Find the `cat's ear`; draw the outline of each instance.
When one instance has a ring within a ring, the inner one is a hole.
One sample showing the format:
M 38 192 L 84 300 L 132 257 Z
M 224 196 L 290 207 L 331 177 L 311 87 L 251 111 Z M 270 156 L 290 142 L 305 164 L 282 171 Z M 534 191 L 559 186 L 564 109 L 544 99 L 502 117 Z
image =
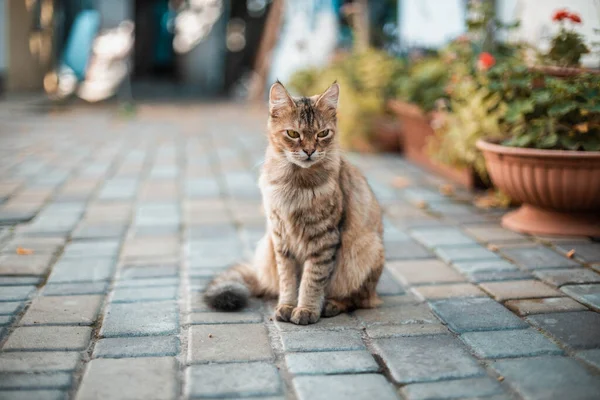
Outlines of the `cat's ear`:
M 339 85 L 335 81 L 326 91 L 319 96 L 315 105 L 327 108 L 337 109 L 338 102 L 339 98 Z
M 283 108 L 292 107 L 295 105 L 293 100 L 281 82 L 277 81 L 271 86 L 269 93 L 269 110 L 271 114 Z

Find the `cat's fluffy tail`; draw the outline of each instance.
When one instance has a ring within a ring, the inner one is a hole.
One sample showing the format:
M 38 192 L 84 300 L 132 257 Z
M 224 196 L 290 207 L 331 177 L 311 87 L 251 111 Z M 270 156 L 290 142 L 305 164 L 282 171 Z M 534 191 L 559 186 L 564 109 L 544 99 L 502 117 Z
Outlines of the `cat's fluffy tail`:
M 254 270 L 250 265 L 240 264 L 229 269 L 217 276 L 208 286 L 205 292 L 204 297 L 205 302 L 213 308 L 225 311 L 236 311 L 246 306 L 250 297 L 259 295 L 259 283 Z

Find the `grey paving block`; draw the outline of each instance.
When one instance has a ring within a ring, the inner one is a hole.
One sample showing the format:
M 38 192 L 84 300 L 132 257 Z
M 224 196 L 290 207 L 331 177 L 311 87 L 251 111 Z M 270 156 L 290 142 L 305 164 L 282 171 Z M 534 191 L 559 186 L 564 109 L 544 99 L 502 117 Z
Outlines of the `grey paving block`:
M 434 311 L 453 331 L 459 332 L 516 329 L 522 329 L 527 327 L 528 325 L 500 304 L 489 298 L 457 298 L 432 302 L 431 305 Z
M 562 350 L 543 335 L 533 329 L 526 329 L 522 330 L 515 330 L 463 333 L 460 337 L 472 350 L 476 355 L 482 358 L 496 358 L 521 357 L 551 354 L 562 354 Z
M 10 335 L 3 348 L 5 350 L 51 350 L 56 351 L 81 350 L 86 349 L 90 339 L 92 330 L 88 327 L 60 326 L 33 326 L 31 327 L 19 327 Z
M 464 234 L 460 229 L 452 227 L 438 227 L 436 228 L 415 228 L 410 231 L 412 236 L 421 243 L 429 248 L 433 248 L 441 246 L 456 245 L 476 245 L 476 241 Z
M 78 240 L 83 239 L 87 240 L 92 239 L 107 239 L 122 238 L 125 234 L 128 228 L 124 225 L 84 225 L 78 227 L 71 235 L 74 240 Z
M 57 351 L 45 352 L 35 351 L 33 352 L 21 351 L 15 352 L 4 352 L 0 353 L 0 372 L 29 372 L 58 371 L 70 371 L 74 370 L 81 357 L 78 352 L 65 352 Z
M 361 374 L 359 375 L 341 375 L 319 376 L 299 376 L 294 378 L 292 382 L 299 400 L 324 400 L 337 399 L 360 400 L 372 400 L 376 395 L 377 399 L 386 400 L 391 400 L 400 399 L 393 387 L 382 375 L 374 374 Z
M 17 211 L 9 210 L 0 210 L 0 225 L 11 225 L 28 222 L 32 220 L 37 214 L 38 210 Z
M 12 315 L 18 312 L 25 304 L 24 302 L 0 302 L 0 315 Z
M 47 283 L 63 283 L 86 282 L 100 281 L 109 280 L 112 276 L 115 270 L 116 262 L 116 258 L 71 258 L 67 259 L 60 259 L 53 268 Z
M 289 372 L 295 375 L 312 375 L 335 374 L 348 374 L 355 373 L 376 372 L 380 369 L 377 363 L 369 352 L 365 350 L 357 351 L 314 352 L 306 353 L 291 353 L 286 355 L 285 358 Z
M 41 325 L 54 324 L 77 325 L 91 325 L 95 322 L 103 300 L 102 296 L 94 295 L 96 296 L 71 296 L 41 297 L 35 298 L 24 316 L 20 322 L 21 325 Z
M 68 391 L 54 390 L 0 390 L 0 399 L 7 400 L 64 400 L 68 398 Z
M 500 360 L 490 364 L 492 368 L 505 378 L 504 383 L 516 390 L 525 400 L 583 400 L 596 399 L 600 390 L 600 380 L 589 372 L 580 364 L 573 359 L 557 356 L 544 356 L 542 357 Z
M 488 282 L 498 282 L 512 280 L 525 280 L 534 278 L 532 274 L 526 271 L 518 270 L 503 270 L 499 271 L 484 271 L 471 273 L 467 275 L 470 281 L 475 283 Z
M 450 332 L 444 325 L 432 323 L 430 324 L 417 324 L 395 325 L 382 325 L 370 327 L 366 330 L 368 336 L 375 339 L 377 338 L 400 337 L 410 336 L 429 335 L 442 334 Z
M 96 282 L 88 282 L 66 283 L 49 283 L 45 285 L 42 291 L 42 296 L 59 296 L 80 295 L 84 295 L 105 294 L 108 290 L 109 282 L 105 281 L 100 281 Z
M 119 304 L 111 304 L 107 310 L 101 330 L 101 336 L 106 337 L 133 336 L 162 335 L 168 335 L 177 333 L 179 329 L 178 317 L 179 311 L 177 304 L 171 301 L 165 301 L 163 302 L 150 302 Z
M 453 266 L 462 272 L 468 274 L 484 272 L 497 271 L 512 271 L 517 270 L 517 267 L 505 260 L 499 259 L 494 260 L 464 261 L 458 261 L 453 263 Z
M 596 311 L 600 311 L 600 284 L 586 284 L 582 285 L 575 285 L 563 286 L 561 289 L 562 291 L 576 300 L 586 305 Z
M 140 288 L 163 287 L 172 287 L 179 286 L 180 281 L 178 277 L 162 277 L 160 278 L 144 278 L 138 279 L 120 280 L 115 282 L 115 288 Z
M 178 275 L 179 269 L 177 265 L 171 264 L 166 265 L 147 265 L 131 266 L 125 265 L 121 273 L 121 279 L 143 279 L 148 278 L 171 277 L 175 277 Z
M 600 332 L 600 314 L 588 311 L 582 311 L 578 312 L 572 312 L 545 314 L 541 314 L 528 317 L 527 321 L 539 328 L 547 332 L 556 339 L 568 347 L 576 349 L 593 348 L 600 347 L 600 335 L 597 334 Z
M 417 383 L 406 385 L 401 390 L 408 400 L 454 399 L 463 398 L 487 398 L 494 395 L 502 394 L 503 390 L 500 384 L 495 380 L 488 377 L 482 377 L 478 378 L 471 378 L 437 382 Z
M 177 356 L 179 349 L 179 338 L 176 336 L 147 336 L 143 337 L 133 337 L 111 338 L 102 339 L 97 342 L 94 348 L 94 358 L 115 358 L 138 357 Z
M 247 312 L 209 312 L 191 313 L 188 317 L 188 323 L 193 325 L 210 324 L 230 324 L 253 323 L 258 323 L 263 321 L 262 315 L 256 312 Z
M 386 260 L 404 260 L 421 259 L 432 258 L 435 256 L 431 252 L 421 245 L 415 241 L 411 240 L 396 242 L 393 246 L 385 248 L 385 254 Z
M 557 246 L 560 251 L 567 253 L 572 250 L 576 250 L 574 256 L 587 262 L 600 262 L 600 243 L 596 242 L 590 242 L 576 241 L 570 242 L 566 242 L 561 242 L 557 243 Z
M 42 277 L 19 276 L 0 276 L 0 286 L 16 286 L 37 285 L 42 281 Z
M 117 287 L 113 294 L 112 301 L 115 303 L 131 303 L 147 301 L 174 300 L 178 297 L 178 286 L 162 287 Z
M 569 259 L 546 247 L 540 246 L 535 246 L 531 247 L 523 247 L 507 248 L 501 249 L 501 253 L 521 267 L 527 269 L 531 270 L 549 268 L 567 268 L 580 267 L 580 264 L 573 260 Z
M 113 258 L 117 256 L 121 244 L 119 240 L 108 240 L 105 239 L 101 240 L 93 240 L 72 242 L 66 246 L 62 255 L 62 259 L 71 258 Z
M 511 300 L 504 303 L 505 306 L 517 314 L 517 315 L 524 316 L 535 314 L 541 314 L 557 312 L 580 311 L 587 311 L 587 308 L 583 305 L 568 297 L 559 297 L 557 298 L 531 299 L 517 300 Z
M 450 335 L 437 335 L 433 336 L 419 336 L 390 338 L 373 340 L 377 352 L 382 358 L 396 383 L 403 384 L 418 382 L 425 382 L 449 379 L 464 378 L 483 375 L 484 371 L 475 360 L 465 349 L 458 340 Z
M 195 365 L 187 368 L 187 385 L 186 392 L 190 398 L 218 398 L 233 397 L 237 398 L 275 396 L 282 393 L 282 384 L 277 370 L 274 365 L 263 362 L 253 362 L 249 363 L 240 363 Z
M 600 283 L 600 274 L 597 273 L 590 269 L 584 268 L 570 268 L 566 269 L 560 269 L 540 270 L 534 271 L 534 275 L 540 279 L 554 286 L 559 287 L 566 285 Z
M 266 327 L 262 324 L 227 324 L 223 325 L 195 325 L 189 328 L 188 363 L 261 361 L 273 359 L 273 355 Z
M 354 330 L 336 331 L 318 331 L 304 331 L 282 332 L 282 338 L 284 350 L 290 352 L 328 351 L 347 350 L 364 350 L 365 346 L 361 339 L 360 332 Z
M 361 322 L 368 326 L 387 324 L 405 324 L 428 323 L 436 323 L 440 321 L 432 314 L 426 304 L 408 304 L 395 307 L 390 307 L 370 309 L 365 309 L 357 310 L 355 314 Z
M 29 255 L 19 255 L 15 253 L 8 254 L 4 254 L 0 255 L 0 274 L 7 275 L 44 275 L 47 271 L 51 263 L 55 256 L 51 253 L 36 253 Z
M 467 245 L 463 246 L 445 246 L 436 248 L 435 252 L 441 259 L 449 263 L 461 261 L 490 260 L 501 260 L 501 258 L 495 253 L 480 245 Z
M 26 286 L 14 286 L 4 287 L 0 288 L 0 302 L 13 302 L 28 299 L 31 294 L 33 293 L 36 288 L 35 286 L 28 285 Z
M 177 379 L 177 370 L 175 357 L 161 357 L 159 358 L 146 358 L 140 359 L 136 358 L 116 359 L 94 359 L 88 364 L 80 386 L 75 398 L 79 400 L 88 399 L 144 399 L 169 400 L 176 397 L 178 384 Z
M 64 372 L 38 372 L 36 373 L 0 373 L 0 389 L 11 389 L 15 390 L 30 389 L 67 389 L 70 387 L 72 379 L 70 373 Z
M 591 365 L 600 370 L 600 349 L 589 349 L 591 350 L 586 350 L 580 351 L 576 353 L 575 354 L 576 357 Z

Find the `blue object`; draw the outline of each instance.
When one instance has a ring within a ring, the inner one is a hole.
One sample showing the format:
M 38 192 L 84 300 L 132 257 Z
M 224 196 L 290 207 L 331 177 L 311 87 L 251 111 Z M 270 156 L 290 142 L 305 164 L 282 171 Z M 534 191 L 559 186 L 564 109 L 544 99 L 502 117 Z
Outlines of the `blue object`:
M 77 15 L 74 21 L 70 31 L 62 58 L 62 63 L 74 71 L 75 75 L 79 81 L 84 80 L 85 75 L 92 51 L 93 42 L 98 32 L 100 24 L 100 15 L 98 11 L 94 10 L 84 10 Z

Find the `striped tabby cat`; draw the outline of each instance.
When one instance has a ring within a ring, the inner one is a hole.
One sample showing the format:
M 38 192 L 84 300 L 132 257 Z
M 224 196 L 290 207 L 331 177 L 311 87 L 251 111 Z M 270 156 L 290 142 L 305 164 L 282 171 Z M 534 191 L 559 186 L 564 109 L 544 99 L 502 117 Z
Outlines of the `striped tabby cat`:
M 337 140 L 336 112 L 340 87 L 335 83 L 319 96 L 292 98 L 281 83 L 277 82 L 270 89 L 270 113 L 268 121 L 268 144 L 265 162 L 259 182 L 265 211 L 268 217 L 266 234 L 259 244 L 253 264 L 233 267 L 213 280 L 206 291 L 205 299 L 214 309 L 235 310 L 244 307 L 250 296 L 279 296 L 275 314 L 276 319 L 303 325 L 315 323 L 321 316 L 330 317 L 352 309 L 373 307 L 380 303 L 375 290 L 384 265 L 383 230 L 380 207 L 363 175 L 342 156 Z

